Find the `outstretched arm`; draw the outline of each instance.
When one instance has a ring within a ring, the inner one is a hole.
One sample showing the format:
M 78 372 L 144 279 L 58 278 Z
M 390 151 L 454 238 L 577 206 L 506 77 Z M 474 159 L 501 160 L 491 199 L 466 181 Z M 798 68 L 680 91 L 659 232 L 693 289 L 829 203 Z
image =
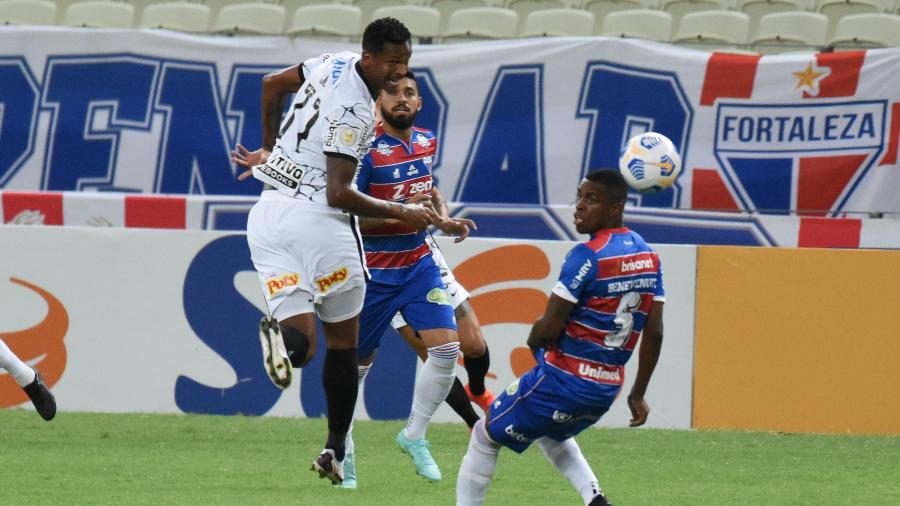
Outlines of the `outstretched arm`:
M 639 352 L 639 362 L 638 369 L 632 389 L 628 397 L 628 402 L 632 415 L 629 426 L 634 427 L 642 425 L 646 422 L 650 409 L 644 398 L 649 382 L 659 358 L 663 337 L 663 301 L 654 301 L 648 314 L 647 321 L 642 334 Z
M 404 204 L 377 199 L 356 190 L 351 185 L 357 169 L 357 160 L 349 156 L 327 153 L 326 158 L 326 197 L 329 205 L 342 209 L 356 215 L 378 218 L 391 218 L 403 221 L 418 229 L 423 228 L 437 220 L 437 216 L 431 208 L 417 204 Z
M 250 151 L 238 143 L 235 149 L 231 151 L 231 160 L 238 166 L 247 169 L 238 176 L 239 180 L 248 179 L 252 174 L 251 167 L 266 162 L 278 138 L 278 130 L 286 98 L 291 93 L 296 93 L 304 81 L 299 64 L 263 76 L 261 103 L 263 136 L 262 137 L 262 147 L 254 151 Z

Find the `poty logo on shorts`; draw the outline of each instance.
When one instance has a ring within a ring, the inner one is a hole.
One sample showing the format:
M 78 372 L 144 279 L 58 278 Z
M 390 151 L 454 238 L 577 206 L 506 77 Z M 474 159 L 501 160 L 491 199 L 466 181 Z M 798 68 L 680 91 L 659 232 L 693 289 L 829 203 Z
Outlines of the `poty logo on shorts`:
M 348 269 L 345 267 L 337 270 L 326 276 L 314 280 L 320 292 L 326 292 L 332 288 L 342 283 L 347 279 L 348 273 Z
M 436 304 L 443 305 L 450 305 L 450 300 L 448 295 L 445 289 L 441 288 L 434 288 L 429 291 L 426 297 L 428 301 Z
M 270 297 L 279 292 L 285 288 L 298 285 L 299 281 L 299 275 L 296 273 L 289 273 L 278 277 L 274 277 L 266 279 L 266 287 Z

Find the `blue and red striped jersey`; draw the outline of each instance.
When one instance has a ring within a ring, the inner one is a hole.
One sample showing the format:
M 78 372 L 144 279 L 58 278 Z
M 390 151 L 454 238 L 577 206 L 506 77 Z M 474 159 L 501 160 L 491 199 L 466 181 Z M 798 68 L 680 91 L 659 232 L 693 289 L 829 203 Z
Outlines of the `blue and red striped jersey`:
M 403 203 L 417 193 L 430 195 L 433 183 L 431 168 L 438 141 L 430 130 L 414 127 L 408 143 L 387 133 L 379 126 L 375 131 L 376 136 L 367 155 L 362 159 L 357 179 L 357 189 L 375 198 Z M 432 253 L 425 240 L 426 231 L 418 232 L 408 225 L 398 224 L 367 230 L 362 234 L 367 264 L 373 281 L 385 284 L 398 285 L 404 283 L 415 264 Z
M 661 265 L 658 255 L 640 235 L 626 228 L 601 230 L 587 242 L 577 245 L 568 253 L 553 291 L 558 296 L 576 304 L 566 322 L 563 334 L 555 346 L 545 350 L 539 360 L 545 373 L 555 379 L 561 388 L 574 395 L 591 398 L 617 392 L 624 380 L 624 368 L 636 345 L 654 300 L 665 301 L 665 295 Z

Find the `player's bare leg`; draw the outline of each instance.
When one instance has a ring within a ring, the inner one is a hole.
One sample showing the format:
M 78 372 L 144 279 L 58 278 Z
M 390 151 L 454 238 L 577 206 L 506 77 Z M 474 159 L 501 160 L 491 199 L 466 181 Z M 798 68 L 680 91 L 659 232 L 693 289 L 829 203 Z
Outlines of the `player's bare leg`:
M 489 369 L 490 361 L 489 349 L 484 338 L 476 315 L 469 301 L 465 299 L 455 310 L 455 314 L 463 359 L 469 382 L 466 386 L 466 392 L 470 400 L 478 405 L 486 414 L 494 400 L 494 394 L 485 386 L 485 377 Z
M 343 463 L 344 478 L 339 487 L 346 489 L 356 489 L 358 486 L 358 476 L 356 471 L 355 458 L 355 446 L 352 435 L 353 429 L 353 424 L 351 420 L 351 424 L 345 439 L 345 457 Z M 357 370 L 357 382 L 358 388 L 362 386 L 374 360 L 375 354 L 371 356 L 359 359 L 359 364 Z M 355 405 L 354 407 L 354 420 L 355 418 Z
M 326 341 L 326 350 L 323 369 L 323 382 L 326 398 L 328 422 L 328 435 L 325 448 L 313 463 L 312 470 L 318 472 L 321 478 L 327 478 L 339 486 L 343 480 L 343 463 L 346 452 L 345 441 L 351 425 L 358 394 L 358 353 L 359 315 L 365 295 L 365 286 L 358 286 L 324 299 L 317 307 L 317 314 L 322 322 Z
M 585 505 L 598 506 L 611 506 L 604 495 L 596 477 L 573 437 L 560 442 L 547 437 L 543 437 L 536 440 L 537 446 L 541 449 L 545 456 L 558 471 L 565 476 L 582 497 Z
M 442 476 L 429 451 L 430 444 L 425 438 L 427 426 L 439 406 L 447 397 L 455 376 L 455 367 L 459 352 L 459 344 L 456 332 L 451 329 L 431 329 L 418 331 L 427 349 L 428 357 L 416 378 L 411 414 L 405 428 L 398 433 L 396 441 L 403 451 L 409 454 L 415 462 L 417 473 L 431 481 L 439 481 Z
M 466 423 L 470 430 L 479 419 L 479 417 L 472 408 L 470 400 L 464 387 L 458 377 L 454 377 L 453 383 L 449 393 L 445 401 Z M 427 350 L 423 342 L 416 334 L 414 329 L 409 325 L 405 325 L 396 330 L 413 349 L 423 362 L 427 360 Z

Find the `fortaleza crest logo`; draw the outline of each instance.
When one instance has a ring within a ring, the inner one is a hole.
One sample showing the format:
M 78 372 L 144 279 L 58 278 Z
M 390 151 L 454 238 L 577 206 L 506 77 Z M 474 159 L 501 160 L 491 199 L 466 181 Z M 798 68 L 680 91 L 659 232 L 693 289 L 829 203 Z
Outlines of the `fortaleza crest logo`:
M 715 155 L 739 205 L 751 211 L 785 212 L 795 210 L 825 214 L 842 210 L 859 182 L 884 151 L 888 105 L 887 100 L 854 100 L 864 53 L 826 58 L 819 54 L 815 62 L 797 61 L 792 72 L 781 76 L 783 87 L 789 82 L 799 99 L 790 103 L 763 103 L 758 99 L 737 102 L 723 99 L 716 102 Z M 766 77 L 776 80 L 784 71 L 772 73 L 771 67 L 759 66 L 767 71 L 756 70 L 756 87 L 772 85 L 758 83 Z
M 58 382 L 66 367 L 67 353 L 63 339 L 67 333 L 69 322 L 67 311 L 61 302 L 53 295 L 39 286 L 17 278 L 9 278 L 10 282 L 37 293 L 46 303 L 47 312 L 43 320 L 27 329 L 9 332 L 0 332 L 0 337 L 19 358 L 40 370 L 44 381 L 50 388 Z M 29 401 L 27 396 L 10 375 L 4 373 L 0 378 L 0 408 L 15 406 Z

